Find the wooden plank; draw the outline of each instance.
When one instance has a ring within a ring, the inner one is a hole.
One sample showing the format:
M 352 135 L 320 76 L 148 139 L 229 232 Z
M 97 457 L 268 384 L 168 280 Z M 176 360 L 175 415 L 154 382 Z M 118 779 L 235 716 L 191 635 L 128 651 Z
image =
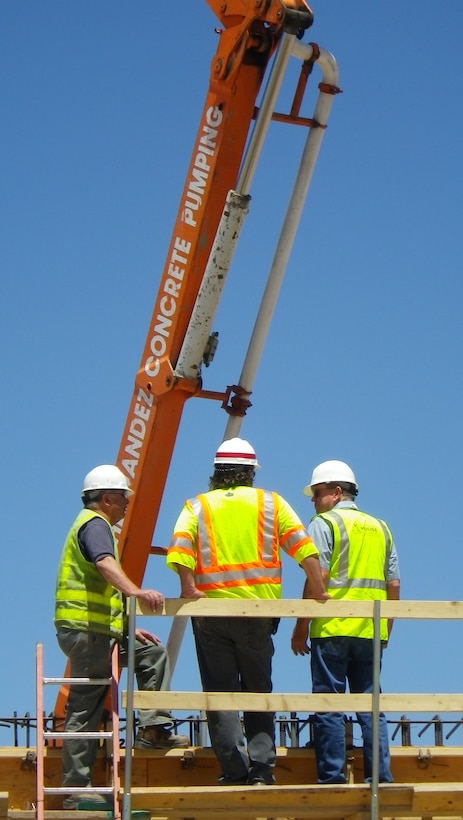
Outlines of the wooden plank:
M 85 811 L 79 810 L 76 814 L 76 810 L 45 810 L 45 820 L 106 820 L 108 817 L 112 819 L 112 812 L 93 811 Z M 36 810 L 10 810 L 8 814 L 9 820 L 36 820 Z
M 365 811 L 356 812 L 348 816 L 348 820 L 370 820 L 371 816 L 371 812 L 369 811 L 363 810 Z
M 227 617 L 296 617 L 333 617 L 341 613 L 345 617 L 353 616 L 362 617 L 373 617 L 373 601 L 332 601 L 320 602 L 313 600 L 291 599 L 270 600 L 258 599 L 226 599 L 193 599 L 165 599 L 162 612 L 153 612 L 137 601 L 137 615 L 163 616 L 204 616 L 223 617 L 225 609 Z
M 387 601 L 381 602 L 381 614 L 386 617 L 390 618 L 405 619 L 444 619 L 446 620 L 463 619 L 463 601 L 391 601 Z
M 162 612 L 155 613 L 136 602 L 138 615 L 163 616 L 208 616 L 223 617 L 225 609 L 227 617 L 345 617 L 373 617 L 373 609 L 374 605 L 372 601 L 332 601 L 320 602 L 313 600 L 292 599 L 270 600 L 245 600 L 201 599 L 195 600 L 175 598 L 166 598 Z M 381 601 L 381 615 L 388 618 L 419 619 L 463 619 L 463 601 Z
M 438 814 L 442 815 L 463 814 L 463 784 L 460 782 L 454 782 L 444 784 L 438 783 L 426 783 L 415 786 L 412 804 L 412 812 L 421 816 L 426 815 L 434 816 Z
M 363 784 L 358 786 L 319 786 L 225 787 L 216 786 L 208 789 L 204 787 L 174 788 L 133 788 L 132 793 L 132 805 L 134 809 L 150 810 L 158 816 L 199 818 L 209 820 L 213 817 L 237 816 L 241 819 L 260 817 L 310 817 L 343 818 L 358 813 L 369 812 L 371 803 L 371 790 Z M 413 798 L 413 788 L 400 786 L 388 787 L 386 791 L 381 787 L 379 797 L 382 815 L 396 816 L 400 813 L 410 811 Z
M 159 692 L 137 691 L 134 694 L 134 709 L 152 709 L 193 710 L 232 710 L 263 711 L 300 712 L 323 711 L 353 711 L 354 701 L 350 698 L 355 698 L 355 702 L 361 711 L 371 711 L 372 705 L 372 695 L 328 695 L 295 694 L 224 692 Z M 126 692 L 122 692 L 122 707 L 126 708 Z
M 23 759 L 30 750 L 30 747 L 5 746 L 0 748 L 0 759 L 4 757 L 9 758 L 14 758 L 19 760 L 19 761 Z
M 463 746 L 453 746 L 447 745 L 439 746 L 427 745 L 423 743 L 422 747 L 414 746 L 390 746 L 391 756 L 402 759 L 411 757 L 417 759 L 422 757 L 422 755 L 428 755 L 432 758 L 454 758 L 458 761 L 463 755 Z M 290 748 L 288 751 L 292 751 Z
M 433 712 L 434 714 L 444 712 L 463 712 L 463 694 L 430 693 L 428 694 L 383 694 L 380 695 L 380 709 L 385 712 Z
M 370 816 L 371 791 L 363 784 L 356 786 L 297 786 L 258 788 L 241 787 L 229 788 L 220 787 L 158 788 L 133 788 L 132 793 L 132 806 L 134 811 L 141 809 L 150 811 L 153 817 L 174 820 L 187 817 L 196 820 L 225 820 L 234 816 L 239 820 L 254 820 L 267 817 L 290 818 L 298 817 L 302 820 L 363 820 Z M 387 784 L 379 787 L 378 814 L 379 818 L 432 818 L 440 820 L 463 817 L 463 784 L 459 781 L 444 784 L 440 783 L 405 785 Z M 7 793 L 0 793 L 3 816 L 15 820 L 33 820 L 36 813 L 32 810 L 4 810 Z M 75 812 L 56 810 L 46 812 L 46 820 L 68 820 L 75 817 Z M 101 812 L 79 812 L 79 820 L 101 820 L 103 816 Z
M 372 711 L 372 695 L 359 694 L 262 693 L 222 692 L 177 692 L 167 691 L 159 692 L 137 691 L 134 694 L 134 709 L 204 710 L 234 710 L 296 712 L 306 713 L 330 711 L 349 712 L 365 712 Z M 380 709 L 385 712 L 432 712 L 463 712 L 463 694 L 382 694 L 380 696 Z M 122 691 L 122 706 L 126 709 L 127 693 Z

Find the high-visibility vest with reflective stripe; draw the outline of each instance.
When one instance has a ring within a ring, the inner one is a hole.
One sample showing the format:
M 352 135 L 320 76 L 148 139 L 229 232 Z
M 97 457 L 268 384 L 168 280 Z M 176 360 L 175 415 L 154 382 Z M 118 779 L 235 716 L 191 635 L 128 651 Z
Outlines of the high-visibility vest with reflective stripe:
M 188 501 L 178 519 L 168 553 L 167 562 L 173 569 L 177 563 L 194 570 L 196 587 L 210 597 L 264 598 L 272 599 L 281 597 L 281 571 L 280 548 L 299 562 L 309 555 L 317 555 L 318 551 L 290 505 L 276 493 L 255 488 L 242 486 L 231 489 L 214 490 Z
M 54 626 L 107 634 L 119 640 L 123 636 L 124 624 L 124 600 L 122 594 L 104 579 L 93 563 L 86 560 L 82 554 L 78 541 L 78 533 L 82 526 L 93 518 L 100 517 L 107 523 L 106 519 L 93 510 L 83 509 L 77 517 L 68 534 L 62 553 L 57 576 Z M 117 547 L 113 535 L 115 559 L 119 561 Z
M 386 523 L 356 509 L 340 508 L 319 515 L 331 529 L 333 540 L 333 547 L 327 585 L 327 590 L 332 598 L 354 600 L 382 600 L 387 598 L 387 570 L 392 547 L 392 537 Z M 311 637 L 351 636 L 371 639 L 373 635 L 373 618 L 316 618 L 311 621 L 310 632 Z M 388 640 L 387 619 L 381 619 L 381 640 Z

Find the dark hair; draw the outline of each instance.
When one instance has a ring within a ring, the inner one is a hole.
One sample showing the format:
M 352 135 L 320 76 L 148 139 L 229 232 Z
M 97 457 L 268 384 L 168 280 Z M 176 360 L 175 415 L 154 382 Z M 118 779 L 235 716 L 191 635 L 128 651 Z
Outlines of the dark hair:
M 326 484 L 331 490 L 338 486 L 346 493 L 350 495 L 354 498 L 358 495 L 358 490 L 355 485 L 355 484 L 348 482 L 333 481 Z
M 255 474 L 254 466 L 245 465 L 216 465 L 213 474 L 209 480 L 209 490 L 232 488 L 239 486 L 252 486 Z

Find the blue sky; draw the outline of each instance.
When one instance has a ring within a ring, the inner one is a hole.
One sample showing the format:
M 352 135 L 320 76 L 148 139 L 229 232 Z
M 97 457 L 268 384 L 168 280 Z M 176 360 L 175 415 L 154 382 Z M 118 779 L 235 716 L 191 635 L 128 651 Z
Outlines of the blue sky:
M 147 0 L 14 1 L 0 4 L 1 185 L 1 335 L 3 355 L 3 613 L 2 656 L 11 662 L 0 683 L 0 716 L 35 711 L 35 642 L 44 641 L 47 674 L 61 674 L 64 660 L 56 644 L 52 622 L 56 566 L 65 535 L 79 508 L 82 477 L 89 469 L 116 457 L 205 96 L 217 38 L 215 18 L 203 0 L 191 0 L 177 8 Z M 360 506 L 388 521 L 399 549 L 403 598 L 457 600 L 462 597 L 459 504 L 462 398 L 460 363 L 462 344 L 461 107 L 463 5 L 459 0 L 398 2 L 313 0 L 315 23 L 306 38 L 331 51 L 338 61 L 342 94 L 336 97 L 254 387 L 251 408 L 240 432 L 255 445 L 262 468 L 258 482 L 283 494 L 307 522 L 313 509 L 301 491 L 316 463 L 332 457 L 348 461 L 358 475 Z M 239 376 L 305 137 L 301 130 L 273 123 L 251 188 L 252 206 L 214 324 L 221 337 L 216 358 L 204 375 L 204 388 L 221 391 Z M 397 622 L 384 665 L 383 688 L 390 692 L 461 691 L 462 663 L 447 647 L 461 641 L 461 624 Z M 206 488 L 213 456 L 228 420 L 218 404 L 192 399 L 185 409 L 153 543 L 166 544 L 184 499 Z M 289 622 L 278 633 L 274 670 L 275 691 L 304 691 L 311 687 L 307 661 L 289 654 Z M 172 684 L 181 689 L 199 688 L 196 663 L 189 631 Z M 172 598 L 178 595 L 177 578 L 153 556 L 144 581 Z M 288 559 L 284 574 L 284 597 L 300 597 L 302 573 Z M 302 113 L 312 114 L 320 75 L 315 68 Z M 281 108 L 292 96 L 297 68 L 295 60 L 282 94 Z M 150 620 L 149 626 L 167 639 L 169 621 Z

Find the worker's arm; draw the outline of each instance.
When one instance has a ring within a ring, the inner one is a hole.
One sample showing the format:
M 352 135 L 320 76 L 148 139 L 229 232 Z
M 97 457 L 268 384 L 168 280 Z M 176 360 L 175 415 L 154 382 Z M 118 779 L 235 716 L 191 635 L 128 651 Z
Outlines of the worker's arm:
M 320 567 L 318 554 L 306 557 L 299 563 L 306 575 L 306 580 L 303 592 L 303 599 L 313 598 L 322 601 L 328 600 L 330 597 L 326 591 L 326 577 L 327 573 L 324 574 Z
M 96 567 L 105 580 L 127 597 L 136 597 L 139 601 L 150 609 L 154 611 L 163 607 L 164 596 L 156 590 L 143 590 L 131 581 L 113 556 L 107 555 L 96 561 Z
M 310 618 L 297 618 L 291 639 L 291 646 L 292 650 L 295 655 L 304 655 L 310 653 L 310 648 L 308 644 L 308 637 Z M 313 595 L 310 584 L 309 577 L 306 578 L 302 598 L 306 599 L 315 597 L 319 600 L 327 600 L 330 596 L 325 592 L 325 587 L 329 571 L 321 569 L 318 565 L 318 570 L 320 574 L 323 587 L 323 597 Z M 318 564 L 318 559 L 316 559 Z
M 396 579 L 387 582 L 387 600 L 400 600 L 400 580 Z M 393 619 L 388 619 L 388 637 L 389 639 L 392 629 L 393 623 Z
M 194 572 L 191 568 L 175 563 L 171 565 L 174 570 L 177 571 L 180 579 L 181 588 L 180 597 L 183 598 L 190 598 L 197 599 L 206 597 L 205 593 L 198 589 L 195 584 L 195 577 Z

